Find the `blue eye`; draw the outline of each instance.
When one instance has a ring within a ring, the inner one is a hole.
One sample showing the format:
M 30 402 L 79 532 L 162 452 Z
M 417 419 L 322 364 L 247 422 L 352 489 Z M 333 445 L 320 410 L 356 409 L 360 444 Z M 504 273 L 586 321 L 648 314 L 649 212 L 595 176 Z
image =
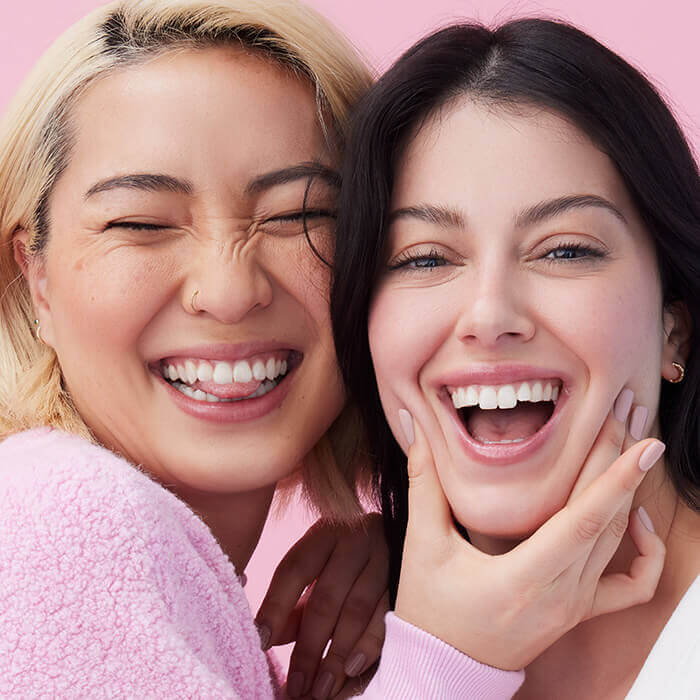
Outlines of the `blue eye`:
M 591 258 L 602 258 L 606 256 L 603 251 L 578 243 L 562 244 L 552 249 L 541 257 L 549 261 L 573 261 Z
M 417 253 L 407 252 L 399 256 L 388 264 L 390 270 L 429 270 L 444 266 L 448 264 L 446 258 L 437 251 L 434 250 L 427 253 L 415 252 Z

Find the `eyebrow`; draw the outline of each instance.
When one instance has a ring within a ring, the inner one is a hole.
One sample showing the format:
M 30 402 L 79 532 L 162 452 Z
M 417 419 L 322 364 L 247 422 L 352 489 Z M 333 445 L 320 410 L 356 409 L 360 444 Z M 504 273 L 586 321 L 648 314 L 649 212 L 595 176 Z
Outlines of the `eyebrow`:
M 524 228 L 575 209 L 594 207 L 606 210 L 623 222 L 628 222 L 620 210 L 610 201 L 597 195 L 569 195 L 538 203 L 521 211 L 515 218 L 515 227 Z M 401 208 L 390 213 L 389 224 L 400 218 L 413 218 L 445 228 L 466 228 L 466 216 L 460 211 L 451 207 L 422 204 L 420 205 Z
M 625 217 L 613 203 L 606 199 L 597 195 L 570 195 L 543 201 L 520 212 L 515 218 L 515 227 L 522 228 L 532 225 L 574 209 L 593 207 L 606 210 L 624 223 L 628 223 Z
M 341 179 L 339 173 L 331 168 L 318 162 L 308 162 L 266 173 L 255 178 L 248 184 L 245 190 L 247 195 L 257 194 L 270 188 L 299 180 L 318 177 L 331 186 L 336 188 L 340 187 Z
M 153 192 L 162 191 L 186 194 L 192 194 L 194 187 L 192 183 L 186 180 L 162 174 L 137 173 L 109 178 L 98 182 L 89 188 L 83 198 L 88 199 L 96 194 L 122 188 Z

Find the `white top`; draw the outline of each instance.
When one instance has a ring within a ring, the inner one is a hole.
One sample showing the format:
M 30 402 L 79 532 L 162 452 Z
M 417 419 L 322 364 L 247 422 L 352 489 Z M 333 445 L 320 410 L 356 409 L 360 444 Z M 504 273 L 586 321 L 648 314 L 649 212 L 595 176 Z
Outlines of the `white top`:
M 662 631 L 626 698 L 630 700 L 700 700 L 700 575 L 688 589 Z

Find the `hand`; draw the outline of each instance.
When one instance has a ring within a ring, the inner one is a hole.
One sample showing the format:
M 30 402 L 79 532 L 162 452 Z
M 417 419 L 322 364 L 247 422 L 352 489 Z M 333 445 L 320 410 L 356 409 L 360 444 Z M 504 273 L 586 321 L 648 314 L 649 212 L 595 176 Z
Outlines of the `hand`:
M 374 664 L 379 657 L 384 637 L 384 616 L 388 609 L 388 551 L 384 536 L 381 515 L 367 514 L 356 526 L 338 526 L 319 521 L 295 544 L 278 566 L 256 618 L 264 647 L 296 642 L 291 658 L 286 692 L 290 698 L 304 697 L 311 693 L 315 700 L 333 697 L 341 690 L 348 676 L 357 677 Z M 324 658 L 323 653 L 330 639 L 331 644 Z
M 414 424 L 415 438 L 409 452 L 409 517 L 395 612 L 403 619 L 422 628 L 483 663 L 509 670 L 521 669 L 582 620 L 649 601 L 653 597 L 663 566 L 665 548 L 660 538 L 646 528 L 637 511 L 627 523 L 633 497 L 647 470 L 661 456 L 664 444 L 651 438 L 637 443 L 618 456 L 625 442 L 627 417 L 633 396 L 625 389 L 616 403 L 618 418 L 612 410 L 600 431 L 567 505 L 509 553 L 497 556 L 486 555 L 465 541 L 456 530 L 452 514 L 438 478 L 429 445 L 419 425 Z M 639 552 L 626 574 L 604 574 L 605 568 L 628 530 Z

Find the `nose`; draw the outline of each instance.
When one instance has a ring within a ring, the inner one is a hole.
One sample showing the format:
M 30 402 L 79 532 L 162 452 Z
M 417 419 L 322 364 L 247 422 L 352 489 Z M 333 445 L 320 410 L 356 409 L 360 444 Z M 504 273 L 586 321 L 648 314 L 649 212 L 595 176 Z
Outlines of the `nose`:
M 183 286 L 182 300 L 183 306 L 188 313 L 195 315 L 207 314 L 222 323 L 229 324 L 238 323 L 246 317 L 269 306 L 273 298 L 273 287 L 267 271 L 260 263 L 253 244 L 240 241 L 225 245 L 211 246 L 200 253 L 197 263 L 189 277 L 188 283 Z
M 487 349 L 496 349 L 512 342 L 526 342 L 535 335 L 535 324 L 528 310 L 526 289 L 518 282 L 518 272 L 507 273 L 504 265 L 494 265 L 480 270 L 477 275 L 467 277 L 465 281 L 469 288 L 465 294 L 460 316 L 456 326 L 456 332 L 461 342 L 471 345 L 479 345 Z

